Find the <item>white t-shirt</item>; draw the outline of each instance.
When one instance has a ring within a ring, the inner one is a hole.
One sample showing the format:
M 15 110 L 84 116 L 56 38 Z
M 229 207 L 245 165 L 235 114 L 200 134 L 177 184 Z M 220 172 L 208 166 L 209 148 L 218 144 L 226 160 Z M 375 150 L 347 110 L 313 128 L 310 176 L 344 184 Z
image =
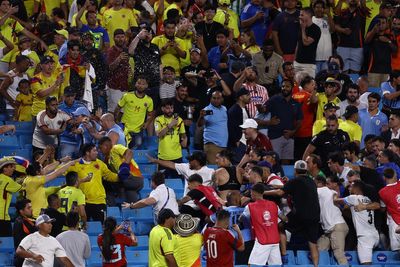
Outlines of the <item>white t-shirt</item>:
M 37 123 L 34 131 L 32 143 L 33 146 L 43 149 L 45 149 L 47 145 L 57 145 L 58 142 L 57 135 L 47 135 L 42 131 L 41 127 L 46 126 L 51 129 L 60 129 L 64 123 L 65 123 L 72 118 L 68 114 L 64 112 L 59 110 L 54 118 L 47 117 L 46 110 L 41 110 L 37 115 Z
M 13 77 L 13 81 L 7 89 L 7 92 L 13 100 L 16 100 L 17 96 L 19 93 L 17 90 L 19 82 L 24 79 L 29 80 L 29 79 L 26 73 L 23 73 L 21 77 L 19 76 L 15 76 Z M 6 101 L 6 109 L 8 110 L 12 110 L 15 108 L 11 106 L 7 100 Z M 13 75 L 15 75 L 16 74 L 13 69 L 8 72 L 8 74 Z
M 347 100 L 348 99 L 341 101 L 338 106 L 339 106 L 340 109 L 336 113 L 338 117 L 342 117 L 344 114 L 346 109 L 349 104 Z M 368 105 L 360 101 L 357 101 L 357 105 L 355 106 L 359 109 L 358 110 L 364 109 L 368 107 Z
M 212 175 L 214 174 L 215 170 L 207 167 L 208 166 L 203 166 L 202 168 L 198 170 L 194 170 L 190 169 L 189 164 L 190 163 L 177 163 L 176 165 L 175 163 L 175 168 L 178 174 L 183 176 L 185 180 L 184 191 L 184 196 L 186 196 L 189 191 L 188 185 L 187 181 L 190 176 L 194 174 L 198 174 L 202 177 L 203 181 L 203 185 L 208 186 L 210 186 L 212 181 Z M 192 201 L 188 201 L 188 202 L 184 204 L 190 206 L 195 209 L 199 209 L 196 204 Z
M 45 237 L 38 232 L 36 232 L 27 236 L 21 241 L 20 246 L 27 251 L 43 256 L 44 260 L 40 265 L 36 263 L 30 259 L 25 259 L 24 264 L 23 262 L 23 267 L 53 267 L 54 261 L 54 257 L 68 257 L 64 249 L 58 241 L 54 237 L 50 236 Z
M 332 54 L 332 42 L 331 35 L 328 22 L 326 18 L 316 18 L 314 15 L 312 18 L 312 22 L 317 25 L 320 29 L 321 31 L 321 35 L 318 44 L 316 54 L 316 60 L 319 61 L 327 61 Z
M 249 118 L 248 114 L 245 108 L 242 108 L 243 120 L 243 124 L 245 120 Z M 247 139 L 246 141 L 245 135 L 246 134 L 242 133 L 242 136 L 240 140 L 241 143 L 246 145 L 247 143 Z
M 354 206 L 355 206 L 361 203 L 368 204 L 372 202 L 368 197 L 360 195 L 351 195 L 343 199 L 348 206 L 350 206 L 351 211 L 353 223 L 356 229 L 357 237 L 364 236 L 377 236 L 378 234 L 374 224 L 374 211 L 370 210 L 365 210 L 357 212 L 355 211 Z
M 157 217 L 159 212 L 163 207 L 166 208 L 171 209 L 174 213 L 175 215 L 179 215 L 179 209 L 174 190 L 168 187 L 164 184 L 161 184 L 151 191 L 149 197 L 153 198 L 157 201 L 153 208 L 154 213 Z M 169 194 L 169 199 L 168 196 L 168 192 Z
M 338 224 L 345 223 L 345 221 L 342 216 L 342 213 L 338 207 L 334 205 L 333 199 L 337 192 L 332 190 L 327 187 L 317 188 L 319 202 L 321 211 L 320 214 L 320 218 L 323 230 L 328 233 L 334 226 Z
M 362 94 L 359 98 L 359 100 L 362 104 L 364 106 L 368 107 L 368 97 L 371 92 L 366 92 Z
M 344 181 L 344 185 L 347 186 L 348 184 L 348 180 L 347 176 L 348 174 L 352 169 L 349 167 L 345 166 L 342 172 L 343 173 L 338 174 L 339 178 L 339 179 L 343 179 Z

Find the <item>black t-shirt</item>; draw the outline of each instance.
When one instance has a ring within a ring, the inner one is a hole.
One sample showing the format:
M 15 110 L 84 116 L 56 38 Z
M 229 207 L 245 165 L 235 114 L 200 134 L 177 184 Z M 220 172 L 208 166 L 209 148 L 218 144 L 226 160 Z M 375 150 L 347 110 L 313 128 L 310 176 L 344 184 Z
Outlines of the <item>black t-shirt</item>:
M 53 218 L 57 220 L 52 223 L 53 226 L 50 235 L 54 237 L 55 237 L 62 232 L 62 229 L 65 224 L 66 226 L 66 218 L 65 214 L 59 212 L 59 211 L 52 208 L 48 208 L 44 210 L 44 214 L 46 214 L 51 218 Z
M 314 42 L 307 46 L 304 45 L 302 39 L 302 33 L 300 30 L 297 46 L 296 60 L 298 63 L 309 64 L 315 64 L 316 58 L 316 52 L 319 40 L 321 35 L 321 31 L 320 29 L 316 24 L 312 23 L 310 26 L 305 28 L 306 35 L 314 40 Z
M 366 16 L 360 8 L 357 8 L 353 13 L 348 9 L 344 9 L 339 16 L 334 18 L 335 22 L 343 28 L 351 28 L 351 34 L 347 35 L 339 32 L 339 42 L 338 46 L 345 47 L 354 48 L 358 48 L 363 47 L 364 35 L 365 30 Z
M 337 134 L 331 134 L 326 130 L 325 130 L 321 132 L 317 135 L 313 137 L 310 143 L 311 144 L 316 147 L 315 154 L 319 155 L 320 156 L 322 161 L 326 164 L 328 157 L 329 153 L 333 152 L 340 151 L 341 148 L 343 144 L 347 143 L 350 141 L 349 136 L 347 133 L 340 129 L 338 129 L 336 133 Z
M 376 36 L 369 45 L 370 49 L 369 67 L 368 70 L 369 73 L 375 73 L 386 74 L 392 72 L 391 65 L 391 60 L 392 52 L 391 45 L 387 42 L 380 41 L 378 36 Z M 392 35 L 384 35 L 393 42 L 395 42 Z
M 213 47 L 217 46 L 216 39 L 216 34 L 219 30 L 224 28 L 225 27 L 221 24 L 215 21 L 210 24 L 208 24 L 203 21 L 198 23 L 194 26 L 198 34 L 203 36 L 204 44 L 208 52 Z
M 315 182 L 307 176 L 301 175 L 287 182 L 282 189 L 285 193 L 290 195 L 292 200 L 293 205 L 292 212 L 296 218 L 301 220 L 310 221 L 319 220 L 320 216 L 320 209 L 318 197 L 317 188 Z

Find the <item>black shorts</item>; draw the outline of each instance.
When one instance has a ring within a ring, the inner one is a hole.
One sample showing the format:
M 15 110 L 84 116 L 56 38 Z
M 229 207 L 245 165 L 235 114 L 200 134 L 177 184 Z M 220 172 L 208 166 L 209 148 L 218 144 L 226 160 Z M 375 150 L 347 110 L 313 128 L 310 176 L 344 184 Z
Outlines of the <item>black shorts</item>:
M 292 212 L 287 215 L 288 219 L 288 223 L 285 224 L 285 229 L 292 233 L 300 234 L 304 236 L 305 239 L 309 242 L 316 244 L 319 237 L 319 230 L 320 228 L 319 219 L 311 220 L 304 220 L 297 217 L 296 217 Z

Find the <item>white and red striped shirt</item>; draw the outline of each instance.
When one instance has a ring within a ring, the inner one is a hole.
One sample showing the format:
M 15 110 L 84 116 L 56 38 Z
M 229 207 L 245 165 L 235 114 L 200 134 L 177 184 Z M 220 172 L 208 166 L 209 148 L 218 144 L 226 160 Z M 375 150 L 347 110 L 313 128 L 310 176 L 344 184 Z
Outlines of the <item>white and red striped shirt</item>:
M 248 109 L 249 118 L 254 118 L 257 112 L 257 107 L 255 106 L 259 104 L 263 105 L 269 98 L 267 89 L 265 87 L 258 84 L 252 84 L 244 83 L 243 85 L 250 93 L 251 100 L 249 104 L 246 105 L 247 111 Z

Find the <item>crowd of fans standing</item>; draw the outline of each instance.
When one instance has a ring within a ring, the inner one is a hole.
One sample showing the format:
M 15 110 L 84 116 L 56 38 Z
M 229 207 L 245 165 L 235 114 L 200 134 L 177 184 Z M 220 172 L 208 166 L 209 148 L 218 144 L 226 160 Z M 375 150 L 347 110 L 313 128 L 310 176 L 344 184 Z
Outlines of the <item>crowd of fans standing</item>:
M 149 233 L 149 266 L 199 266 L 206 257 L 207 266 L 231 266 L 235 264 L 276 265 L 288 263 L 287 251 L 299 239 L 310 250 L 312 263 L 318 265 L 320 251 L 331 250 L 338 264 L 348 265 L 344 250 L 356 250 L 360 264 L 372 263 L 372 251 L 377 248 L 396 251 L 400 249 L 399 177 L 400 173 L 400 32 L 399 1 L 375 0 L 252 0 L 246 1 L 208 0 L 0 0 L 0 109 L 6 125 L 0 126 L 0 135 L 13 135 L 16 129 L 11 122 L 32 122 L 32 156 L 24 159 L 17 154 L 0 159 L 0 188 L 4 195 L 0 202 L 0 236 L 14 236 L 15 266 L 52 265 L 84 266 L 91 253 L 88 236 L 84 233 L 89 221 L 101 221 L 104 230 L 97 240 L 103 256 L 103 266 L 127 266 L 125 247 L 139 245 L 131 227 L 105 215 L 108 206 L 135 209 L 153 205 L 156 226 Z M 147 196 L 140 193 L 146 178 L 134 157 L 134 151 L 143 149 L 150 140 L 157 140 L 157 155 L 147 155 L 149 163 L 158 165 L 158 171 L 151 176 L 151 193 Z M 183 198 L 164 183 L 167 178 L 181 179 L 184 184 Z M 16 205 L 18 216 L 12 225 L 9 210 L 12 194 L 18 194 Z M 62 187 L 46 187 L 48 183 L 61 176 L 66 178 Z M 294 168 L 293 178 L 285 175 L 283 165 Z M 241 233 L 251 228 L 250 238 Z

